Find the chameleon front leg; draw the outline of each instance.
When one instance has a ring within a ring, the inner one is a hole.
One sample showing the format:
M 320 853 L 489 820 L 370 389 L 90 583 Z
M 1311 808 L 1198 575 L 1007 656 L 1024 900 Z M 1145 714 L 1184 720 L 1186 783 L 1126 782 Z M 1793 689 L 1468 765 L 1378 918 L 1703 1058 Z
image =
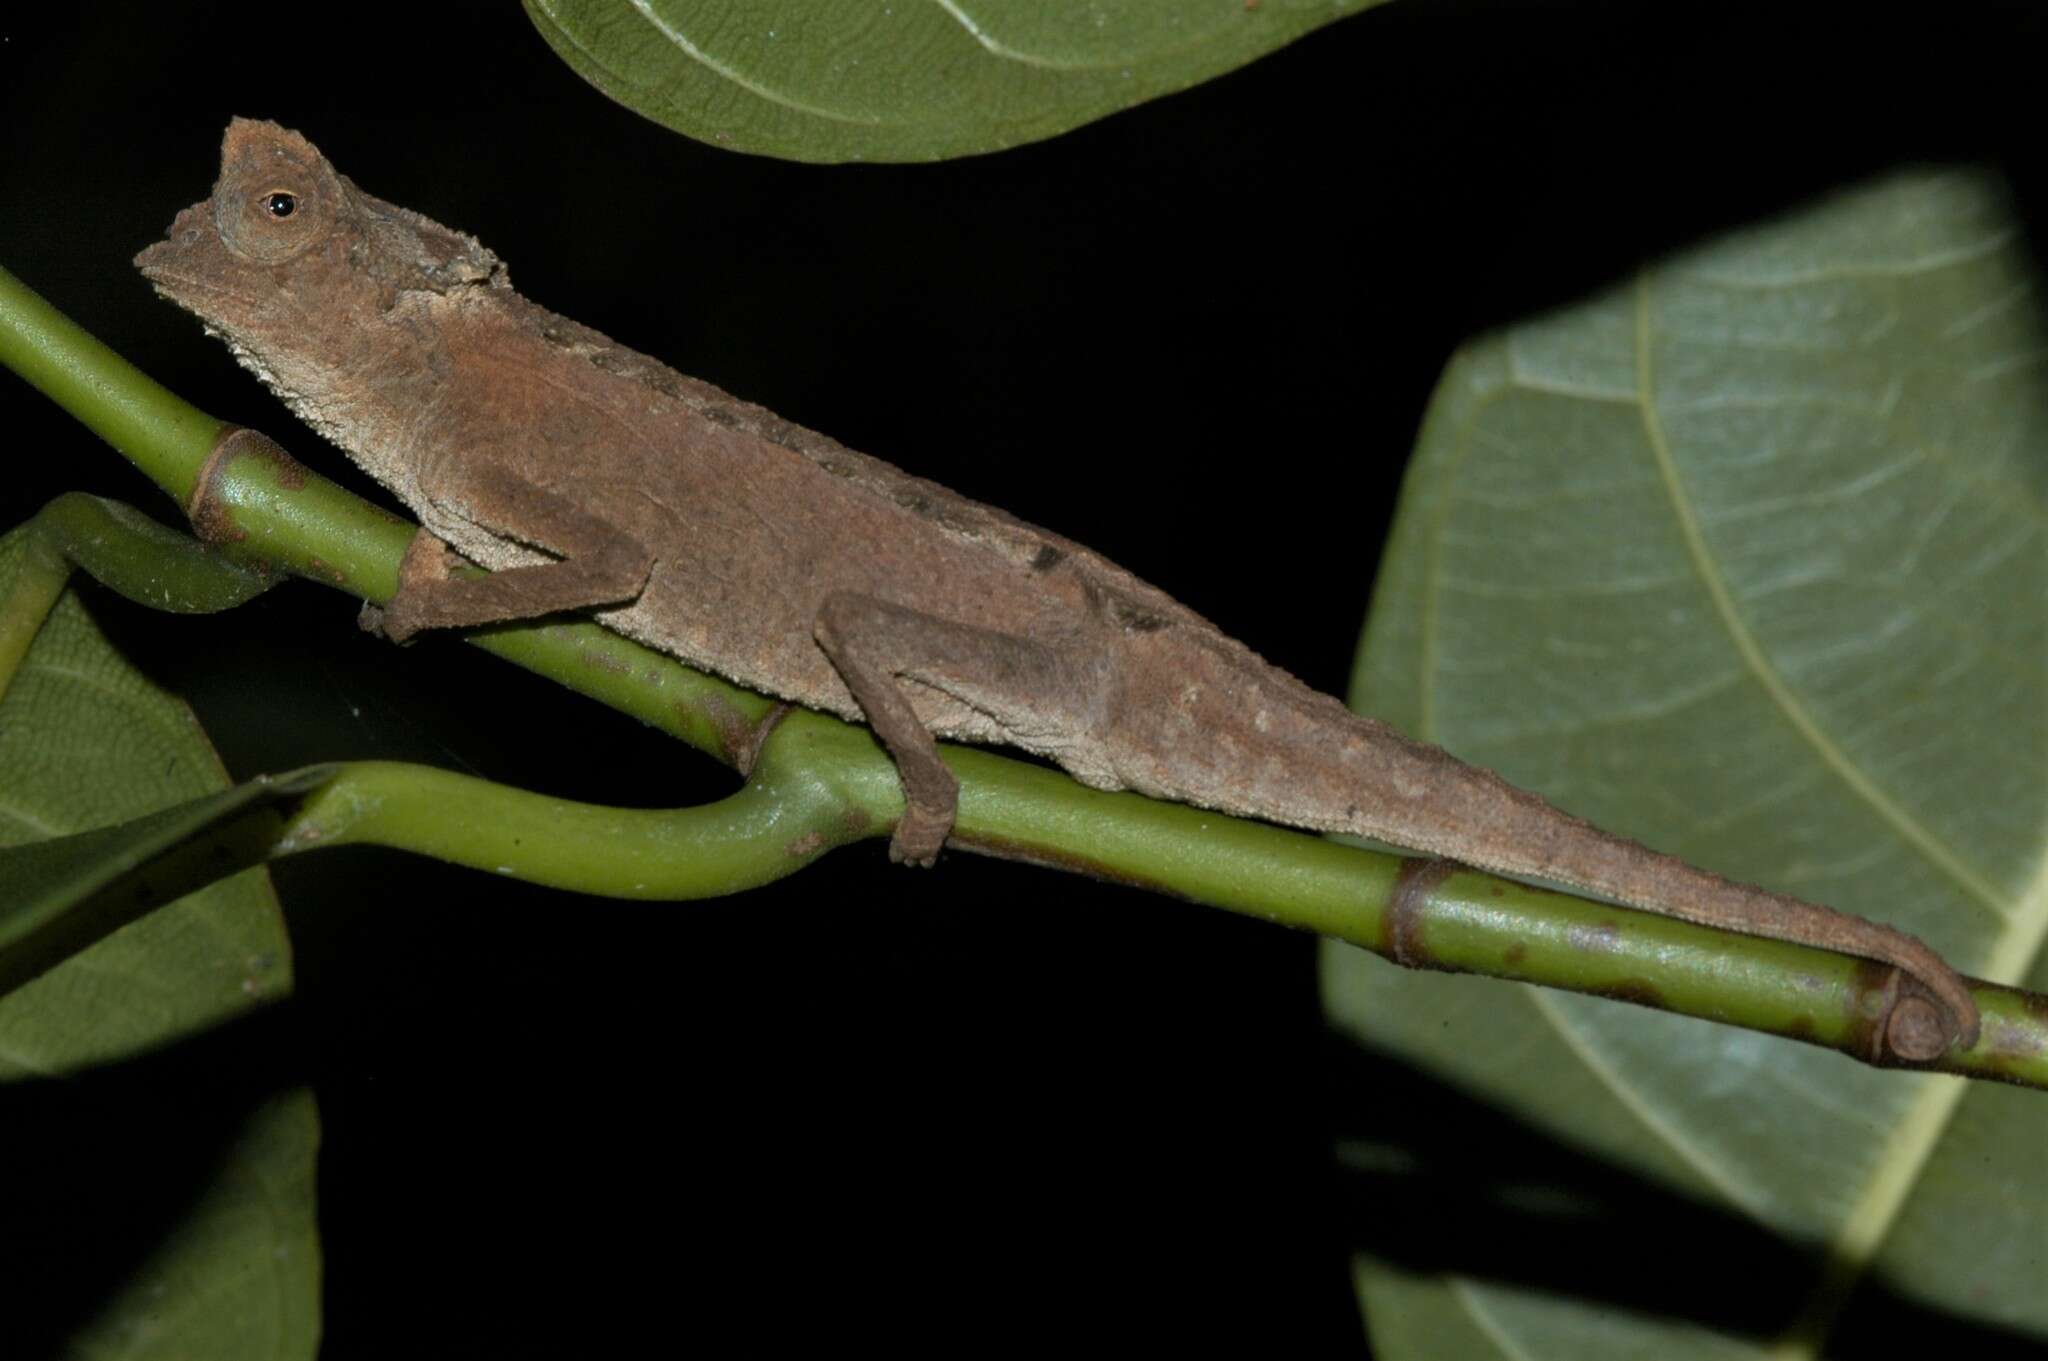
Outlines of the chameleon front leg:
M 1030 733 L 1064 731 L 1074 712 L 1086 712 L 1094 687 L 1069 648 L 965 624 L 898 606 L 873 596 L 843 590 L 826 597 L 814 622 L 814 638 L 839 674 L 897 767 L 907 806 L 890 842 L 891 860 L 930 866 L 953 827 L 959 783 L 941 760 L 932 733 L 914 711 L 903 681 L 938 690 L 992 717 L 1021 745 L 1031 746 Z
M 559 554 L 561 561 L 506 569 L 479 577 L 459 578 L 451 574 L 458 559 L 440 539 L 423 528 L 408 549 L 401 565 L 398 591 L 383 608 L 365 607 L 362 626 L 402 643 L 424 629 L 471 627 L 629 602 L 640 594 L 652 569 L 654 556 L 637 538 L 555 492 L 530 484 L 502 469 L 488 466 L 472 470 L 465 480 L 463 501 L 487 529 Z

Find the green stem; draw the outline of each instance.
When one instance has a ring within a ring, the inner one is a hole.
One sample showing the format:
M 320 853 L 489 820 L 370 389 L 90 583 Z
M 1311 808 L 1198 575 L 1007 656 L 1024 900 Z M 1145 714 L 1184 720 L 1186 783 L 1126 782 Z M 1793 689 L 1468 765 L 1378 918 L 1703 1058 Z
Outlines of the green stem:
M 487 872 L 554 887 L 629 899 L 679 901 L 728 895 L 782 878 L 852 837 L 833 833 L 830 801 L 804 798 L 807 782 L 756 778 L 731 797 L 681 811 L 612 808 L 546 797 L 452 772 L 393 762 L 356 762 L 302 806 L 273 850 L 280 855 L 346 844 L 373 844 L 411 851 Z
M 1460 867 L 1397 857 L 1278 827 L 1221 818 L 1184 806 L 1080 788 L 1062 775 L 976 750 L 948 749 L 948 762 L 964 780 L 957 845 L 1135 884 L 1354 943 L 1408 966 L 1469 973 L 1583 992 L 1794 1038 L 1873 1063 L 1892 1063 L 1882 1039 L 1897 991 L 1889 969 L 1810 947 L 1745 937 L 1499 879 Z M 745 790 L 707 806 L 671 811 L 613 809 L 549 798 L 427 768 L 385 763 L 350 764 L 291 819 L 272 856 L 359 842 L 403 848 L 502 875 L 608 897 L 678 900 L 721 895 L 779 879 L 829 850 L 887 827 L 901 808 L 893 768 L 867 731 L 800 712 L 777 726 Z M 1980 985 L 1973 992 L 1986 1021 L 1978 1047 L 1915 1067 L 2048 1089 L 2048 999 L 2013 988 Z
M 184 504 L 192 492 L 199 468 L 224 424 L 171 393 L 85 331 L 10 272 L 0 266 L 0 364 L 9 367 L 100 436 Z
M 1218 818 L 1197 809 L 1079 788 L 1059 774 L 976 751 L 949 750 L 948 761 L 965 779 L 959 842 L 973 848 L 1133 883 L 1351 942 L 1403 964 L 1570 989 L 1799 1039 L 1875 1063 L 1891 1063 L 1882 1040 L 1899 991 L 1893 971 L 1808 947 L 1751 939 L 1493 878 L 1472 870 L 1367 851 L 1291 830 Z M 687 810 L 617 809 L 556 799 L 426 767 L 374 761 L 295 772 L 99 831 L 0 849 L 0 877 L 23 896 L 0 916 L 0 993 L 59 962 L 150 906 L 265 860 L 344 844 L 377 844 L 567 890 L 622 898 L 678 901 L 730 894 L 789 875 L 831 849 L 885 830 L 901 807 L 892 767 L 867 731 L 802 712 L 790 715 L 766 741 L 747 787 L 730 798 Z M 1916 1067 L 2048 1088 L 2048 998 L 1982 984 L 1974 992 L 1986 1022 L 1977 1047 Z

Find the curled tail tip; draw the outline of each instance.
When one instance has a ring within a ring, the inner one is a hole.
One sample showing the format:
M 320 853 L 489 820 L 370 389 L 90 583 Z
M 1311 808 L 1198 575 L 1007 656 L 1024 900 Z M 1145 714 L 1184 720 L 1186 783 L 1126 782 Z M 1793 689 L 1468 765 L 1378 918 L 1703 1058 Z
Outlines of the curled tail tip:
M 1934 989 L 1948 1011 L 1952 1031 L 1951 1046 L 1957 1052 L 1967 1051 L 1976 1045 L 1981 1035 L 1981 1016 L 1967 979 L 1944 963 L 1941 975 Z
M 1886 926 L 1877 926 L 1883 942 L 1867 956 L 1891 964 L 1902 978 L 1909 978 L 1927 995 L 1910 1007 L 1901 1006 L 1909 994 L 1894 992 L 1893 1023 L 1888 1026 L 1894 1052 L 1910 1061 L 1924 1062 L 1975 1048 L 1981 1034 L 1981 1016 L 1968 979 L 1921 939 Z M 1940 1013 L 1938 1021 L 1929 1014 L 1929 1006 Z
M 1959 1054 L 1974 1049 L 1981 1035 L 1981 1015 L 1966 980 L 1944 964 L 1937 973 L 1916 969 L 1907 971 L 1930 992 L 1943 1013 L 1941 1042 L 1921 1049 L 1908 1041 L 1894 1044 L 1902 1056 L 1917 1061 L 1936 1059 L 1948 1054 Z

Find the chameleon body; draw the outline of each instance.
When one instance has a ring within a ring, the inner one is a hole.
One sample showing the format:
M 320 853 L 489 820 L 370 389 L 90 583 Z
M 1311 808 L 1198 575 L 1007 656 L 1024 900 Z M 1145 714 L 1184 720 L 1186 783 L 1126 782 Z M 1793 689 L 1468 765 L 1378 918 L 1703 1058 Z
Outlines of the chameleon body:
M 160 293 L 193 312 L 298 413 L 413 509 L 426 528 L 382 624 L 392 636 L 584 608 L 607 627 L 751 688 L 874 726 L 902 772 L 907 808 L 891 846 L 900 859 L 930 861 L 951 826 L 956 788 L 933 748 L 933 735 L 1022 748 L 1051 759 L 1080 781 L 1320 831 L 1342 832 L 1704 924 L 1867 956 L 1902 968 L 1940 1000 L 1945 1040 L 1973 1043 L 1978 1017 L 1966 983 L 1920 940 L 1873 922 L 1723 878 L 1603 831 L 1500 779 L 1310 690 L 1166 595 L 1077 544 L 873 459 L 680 373 L 519 296 L 496 257 L 474 239 L 360 191 L 295 132 L 239 119 L 227 130 L 218 184 L 136 262 Z M 494 572 L 487 578 L 451 578 L 443 543 Z

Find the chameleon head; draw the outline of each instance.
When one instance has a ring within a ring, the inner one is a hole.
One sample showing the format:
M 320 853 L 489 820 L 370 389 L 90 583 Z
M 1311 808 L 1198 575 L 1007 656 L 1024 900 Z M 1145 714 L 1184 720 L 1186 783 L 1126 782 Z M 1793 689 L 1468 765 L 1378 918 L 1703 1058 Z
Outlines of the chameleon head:
M 178 214 L 166 239 L 142 251 L 134 262 L 159 293 L 194 313 L 246 355 L 280 368 L 295 354 L 321 349 L 318 340 L 328 340 L 327 353 L 343 352 L 348 335 L 379 322 L 408 291 L 444 293 L 470 284 L 503 282 L 497 258 L 473 239 L 363 193 L 344 177 L 303 137 L 274 123 L 236 118 L 225 131 L 219 176 L 210 197 Z
M 322 264 L 320 247 L 343 236 L 353 208 L 349 186 L 304 138 L 274 124 L 237 118 L 230 124 L 223 143 L 220 175 L 210 198 L 179 213 L 166 239 L 144 250 L 134 262 L 160 293 L 220 327 L 259 321 L 300 290 L 287 286 L 294 277 L 311 275 Z

